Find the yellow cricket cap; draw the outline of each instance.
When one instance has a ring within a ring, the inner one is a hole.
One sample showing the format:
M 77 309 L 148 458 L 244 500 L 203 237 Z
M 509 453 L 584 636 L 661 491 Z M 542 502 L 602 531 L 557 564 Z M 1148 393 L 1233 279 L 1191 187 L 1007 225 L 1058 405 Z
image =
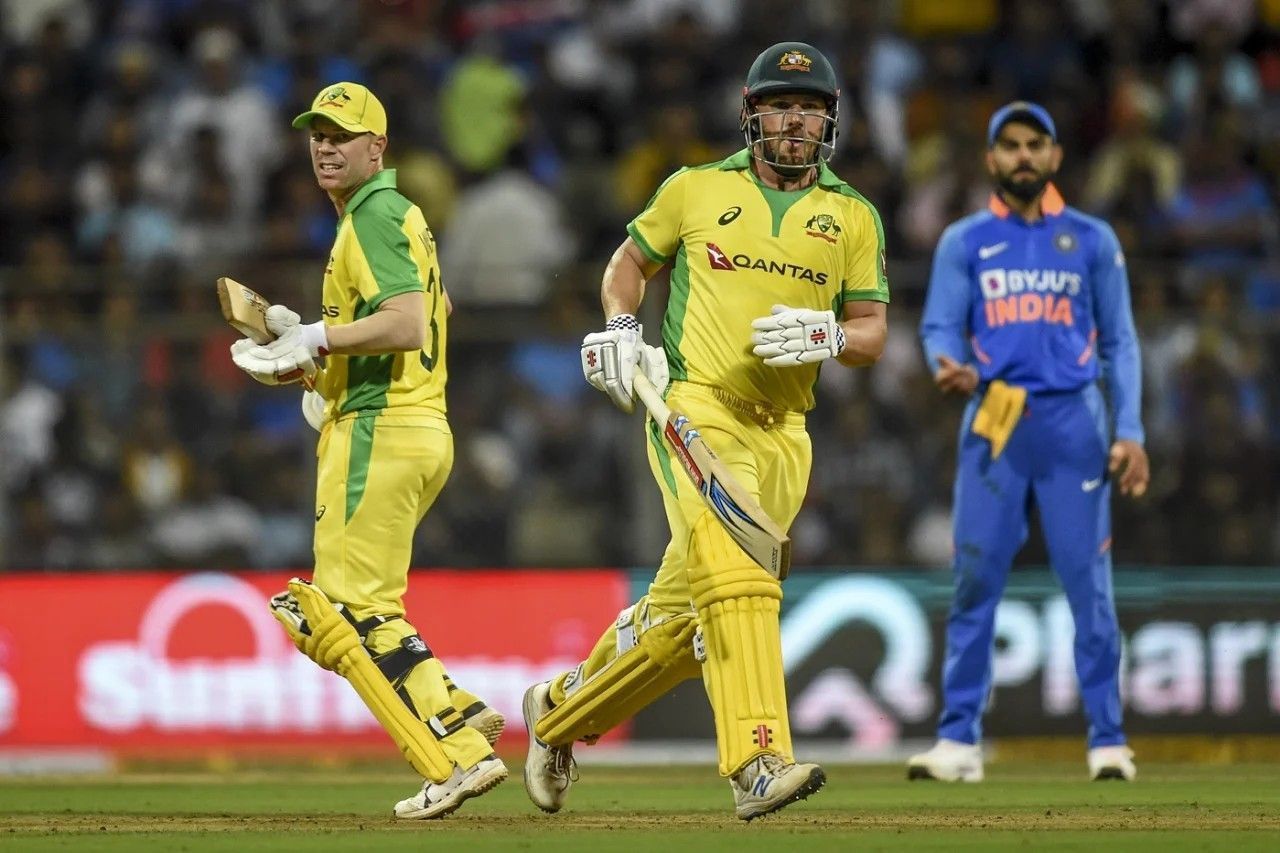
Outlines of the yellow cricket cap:
M 294 128 L 308 128 L 315 117 L 324 116 L 347 130 L 358 132 L 371 132 L 377 135 L 385 135 L 387 130 L 386 112 L 382 104 L 368 88 L 358 83 L 338 82 L 325 87 L 315 98 L 310 110 L 299 115 L 291 122 Z

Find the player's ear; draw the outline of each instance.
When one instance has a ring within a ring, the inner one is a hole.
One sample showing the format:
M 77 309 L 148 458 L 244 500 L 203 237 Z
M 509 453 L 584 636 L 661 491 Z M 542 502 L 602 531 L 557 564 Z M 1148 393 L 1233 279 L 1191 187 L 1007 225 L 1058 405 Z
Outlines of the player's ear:
M 988 148 L 985 153 L 984 159 L 988 173 L 993 177 L 998 175 L 998 170 L 992 149 Z
M 1060 168 L 1064 155 L 1062 146 L 1058 144 L 1054 144 L 1052 150 L 1050 164 L 1052 172 L 1057 172 Z
M 372 141 L 370 152 L 373 158 L 380 157 L 386 150 L 388 143 L 388 137 L 385 135 L 376 135 Z

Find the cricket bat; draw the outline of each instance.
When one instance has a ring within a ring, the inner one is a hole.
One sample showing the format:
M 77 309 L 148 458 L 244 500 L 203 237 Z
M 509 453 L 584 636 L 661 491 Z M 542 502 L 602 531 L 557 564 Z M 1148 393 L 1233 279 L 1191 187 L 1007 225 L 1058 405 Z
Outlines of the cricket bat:
M 218 277 L 216 284 L 217 294 L 223 318 L 235 329 L 258 344 L 267 344 L 276 338 L 269 330 L 264 315 L 270 303 L 254 290 L 228 277 Z M 312 391 L 323 372 L 318 366 L 315 375 L 302 377 L 302 385 Z
M 633 380 L 633 389 L 661 430 L 664 438 L 702 499 L 735 541 L 751 559 L 779 580 L 785 579 L 790 571 L 790 538 L 735 479 L 687 417 L 668 406 L 647 376 L 637 370 Z

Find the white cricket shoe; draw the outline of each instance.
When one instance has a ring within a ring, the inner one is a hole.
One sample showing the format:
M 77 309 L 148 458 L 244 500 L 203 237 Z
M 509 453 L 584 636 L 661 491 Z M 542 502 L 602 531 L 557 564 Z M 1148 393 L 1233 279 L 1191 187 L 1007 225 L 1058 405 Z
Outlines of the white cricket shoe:
M 505 718 L 501 713 L 491 707 L 485 706 L 484 708 L 472 715 L 464 718 L 464 724 L 479 731 L 492 747 L 500 737 L 505 727 Z
M 576 765 L 572 752 L 572 744 L 552 746 L 537 738 L 535 730 L 536 722 L 553 707 L 549 698 L 550 681 L 534 684 L 525 692 L 523 700 L 523 715 L 529 738 L 529 748 L 524 769 L 525 788 L 532 802 L 544 812 L 555 813 L 562 808 L 569 788 L 576 779 Z
M 756 757 L 730 779 L 735 799 L 735 811 L 738 818 L 748 821 L 773 812 L 816 793 L 825 784 L 826 778 L 824 771 L 817 764 L 789 762 L 774 753 L 765 753 Z
M 1095 781 L 1104 780 L 1114 780 L 1133 781 L 1137 773 L 1133 751 L 1126 744 L 1093 748 L 1088 750 L 1087 759 L 1090 778 Z
M 495 787 L 508 777 L 508 770 L 500 759 L 491 754 L 488 758 L 482 760 L 466 771 L 456 765 L 450 778 L 442 783 L 426 781 L 419 793 L 396 804 L 394 814 L 396 818 L 428 820 L 442 817 L 453 812 L 467 799 L 481 795 Z
M 981 782 L 984 777 L 983 761 L 980 747 L 975 744 L 967 744 L 941 737 L 932 748 L 925 752 L 914 755 L 908 760 L 908 780 L 930 779 L 947 782 Z

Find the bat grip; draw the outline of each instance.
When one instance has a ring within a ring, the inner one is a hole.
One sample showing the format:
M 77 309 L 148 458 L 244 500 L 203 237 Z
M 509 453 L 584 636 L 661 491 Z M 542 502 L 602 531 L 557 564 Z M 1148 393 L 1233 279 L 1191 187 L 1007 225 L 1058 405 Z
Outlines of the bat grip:
M 666 404 L 659 392 L 646 375 L 641 371 L 637 371 L 633 377 L 633 389 L 636 395 L 641 401 L 652 416 L 659 421 L 664 421 L 670 416 L 670 409 Z

